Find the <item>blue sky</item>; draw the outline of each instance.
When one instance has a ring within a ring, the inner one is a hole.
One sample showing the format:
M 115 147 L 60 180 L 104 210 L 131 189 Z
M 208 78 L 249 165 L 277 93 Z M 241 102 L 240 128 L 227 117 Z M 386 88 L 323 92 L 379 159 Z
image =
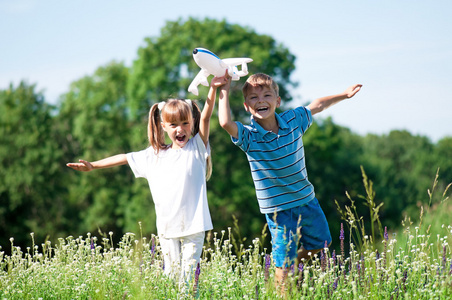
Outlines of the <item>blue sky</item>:
M 189 17 L 222 19 L 254 29 L 257 33 L 269 35 L 288 48 L 297 58 L 293 79 L 301 83 L 294 92 L 296 105 L 306 104 L 318 97 L 340 92 L 353 83 L 363 83 L 363 89 L 351 100 L 343 102 L 321 113 L 321 117 L 331 116 L 335 122 L 363 135 L 368 133 L 385 134 L 394 129 L 406 129 L 412 133 L 428 136 L 434 143 L 445 136 L 452 136 L 452 21 L 450 17 L 452 1 L 380 0 L 310 0 L 278 1 L 232 0 L 228 1 L 122 0 L 71 1 L 51 0 L 0 0 L 0 89 L 4 89 L 11 83 L 17 84 L 21 79 L 37 85 L 38 90 L 43 90 L 47 101 L 55 104 L 58 96 L 67 91 L 70 83 L 86 75 L 91 75 L 99 67 L 113 60 L 121 61 L 130 66 L 145 37 L 158 36 L 166 21 Z

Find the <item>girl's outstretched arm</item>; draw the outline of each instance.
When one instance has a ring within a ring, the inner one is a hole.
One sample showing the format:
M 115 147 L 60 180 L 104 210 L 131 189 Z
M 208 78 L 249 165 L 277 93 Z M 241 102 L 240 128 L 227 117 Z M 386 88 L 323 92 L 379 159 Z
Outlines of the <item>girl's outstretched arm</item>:
M 207 98 L 202 111 L 201 116 L 199 127 L 199 132 L 200 136 L 204 142 L 207 147 L 210 131 L 210 121 L 213 111 L 215 104 L 217 88 L 227 83 L 228 82 L 227 75 L 226 75 L 222 77 L 214 77 L 211 82 Z
M 96 169 L 108 168 L 121 165 L 127 164 L 127 159 L 126 154 L 119 154 L 114 156 L 108 157 L 104 159 L 93 162 L 89 162 L 84 160 L 79 159 L 79 163 L 67 163 L 67 166 L 75 170 L 86 172 L 89 171 Z

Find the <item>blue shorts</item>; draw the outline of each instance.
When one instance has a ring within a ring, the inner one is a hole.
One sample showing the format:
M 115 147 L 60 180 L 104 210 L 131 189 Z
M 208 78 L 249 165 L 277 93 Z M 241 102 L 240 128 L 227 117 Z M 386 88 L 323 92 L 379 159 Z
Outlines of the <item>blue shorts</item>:
M 309 250 L 321 249 L 325 247 L 325 241 L 328 246 L 332 240 L 327 221 L 317 199 L 315 198 L 304 205 L 281 211 L 274 213 L 265 214 L 270 232 L 272 237 L 272 254 L 276 267 L 287 267 L 293 264 L 297 256 L 298 245 L 300 241 L 304 249 Z

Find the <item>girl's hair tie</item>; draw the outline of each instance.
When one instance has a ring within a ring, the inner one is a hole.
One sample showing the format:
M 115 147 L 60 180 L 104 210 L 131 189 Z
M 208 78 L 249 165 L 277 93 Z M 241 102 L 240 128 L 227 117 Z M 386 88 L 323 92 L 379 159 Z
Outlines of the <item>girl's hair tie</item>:
M 158 103 L 158 109 L 161 111 L 166 103 L 163 101 L 162 101 Z
M 189 103 L 190 108 L 193 109 L 192 101 L 190 99 L 186 99 L 184 100 L 188 105 Z

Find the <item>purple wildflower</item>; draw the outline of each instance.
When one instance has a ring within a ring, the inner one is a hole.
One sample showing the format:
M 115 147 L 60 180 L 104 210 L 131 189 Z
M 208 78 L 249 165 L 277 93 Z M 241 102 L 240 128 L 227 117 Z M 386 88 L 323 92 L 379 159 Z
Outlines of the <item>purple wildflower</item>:
M 333 290 L 336 290 L 337 289 L 339 277 L 336 277 L 336 278 L 333 283 Z
M 324 258 L 325 262 L 324 263 L 326 268 L 327 265 L 329 270 L 330 266 L 330 262 L 328 258 L 327 252 L 328 244 L 326 240 L 325 239 L 324 248 L 322 251 L 324 251 Z
M 336 254 L 335 250 L 333 250 L 332 257 L 333 266 L 335 266 L 336 262 Z
M 398 299 L 399 293 L 399 286 L 396 286 L 396 287 L 392 293 L 390 299 L 391 300 L 395 298 L 396 299 Z
M 387 228 L 385 225 L 384 238 L 384 246 L 383 259 L 384 257 L 383 267 L 386 268 L 386 253 L 387 247 L 388 235 Z
M 198 261 L 197 266 L 195 273 L 195 277 L 196 283 L 199 279 L 199 276 L 201 271 L 200 269 L 200 265 Z
M 94 240 L 92 236 L 91 239 L 90 246 L 91 250 L 94 250 L 95 248 L 94 244 Z
M 301 285 L 303 281 L 303 275 L 304 265 L 301 261 L 298 266 L 298 273 L 299 271 L 298 282 L 297 287 L 300 288 L 301 288 Z
M 340 240 L 344 240 L 345 236 L 344 238 L 344 232 L 343 223 L 341 223 L 340 238 L 339 236 Z
M 194 292 L 197 293 L 198 287 L 199 276 L 201 271 L 200 269 L 200 265 L 198 261 L 195 273 L 195 281 L 193 289 Z
M 326 268 L 326 256 L 323 249 L 320 252 L 320 258 L 321 266 L 321 270 L 324 272 Z
M 443 267 L 445 270 L 447 262 L 446 255 L 446 247 L 447 246 L 443 245 L 443 258 L 442 256 L 443 260 Z
M 406 293 L 406 283 L 408 275 L 407 269 L 406 271 L 405 269 L 402 280 L 403 284 L 403 288 Z
M 265 282 L 269 281 L 268 280 L 269 274 L 269 270 L 271 263 L 271 259 L 269 254 L 266 254 L 265 257 L 265 270 L 264 274 Z
M 341 255 L 341 259 L 343 262 L 345 258 L 344 243 L 344 238 L 345 240 L 344 232 L 343 223 L 341 223 L 340 238 L 339 236 L 340 240 Z

